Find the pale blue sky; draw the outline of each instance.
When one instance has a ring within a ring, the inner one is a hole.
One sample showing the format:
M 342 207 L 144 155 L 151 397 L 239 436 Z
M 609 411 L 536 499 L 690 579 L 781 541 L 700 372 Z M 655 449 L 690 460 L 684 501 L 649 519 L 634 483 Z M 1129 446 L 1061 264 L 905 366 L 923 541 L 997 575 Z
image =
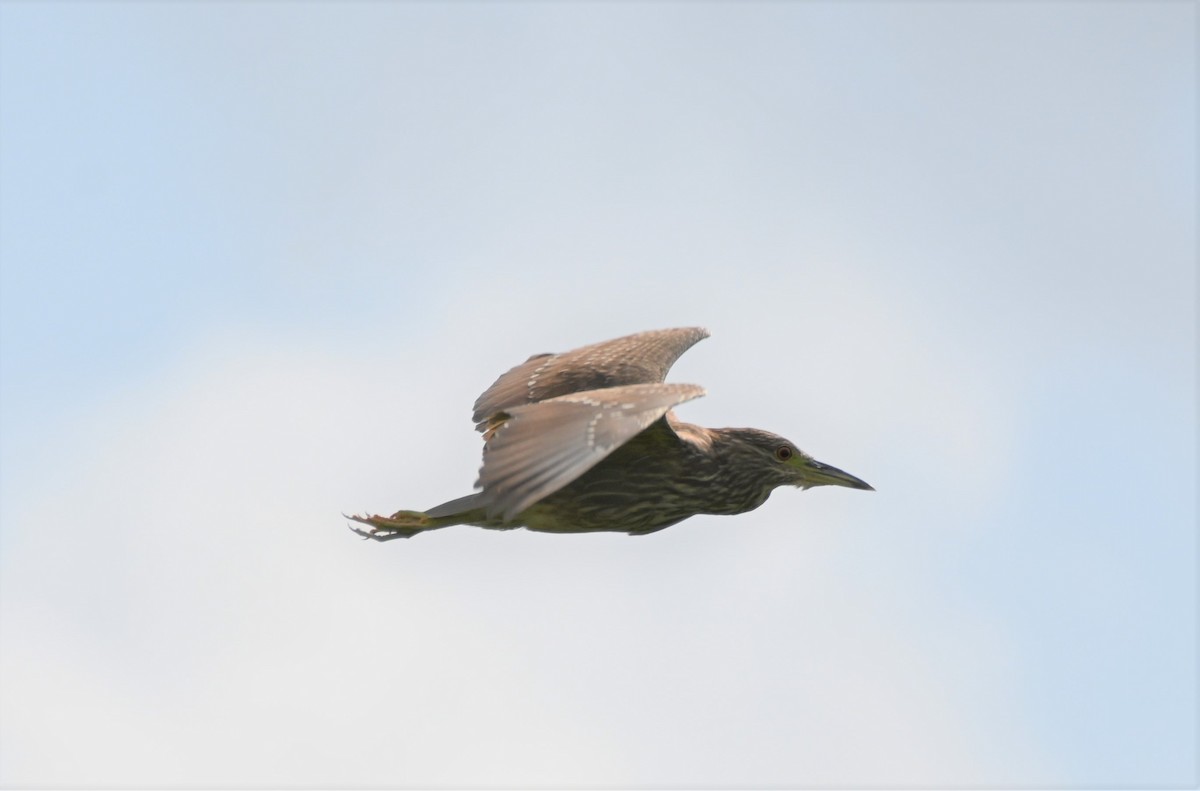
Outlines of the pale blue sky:
M 7 785 L 477 785 L 1140 786 L 1196 784 L 1196 4 L 1158 3 L 0 4 L 0 783 Z M 743 518 L 698 517 L 654 536 L 553 536 L 457 529 L 381 546 L 354 541 L 338 512 L 428 506 L 468 491 L 479 460 L 469 405 L 499 373 L 528 356 L 644 329 L 700 324 L 714 333 L 679 362 L 671 378 L 706 385 L 710 395 L 680 410 L 685 420 L 767 428 L 876 485 L 878 492 L 783 491 Z

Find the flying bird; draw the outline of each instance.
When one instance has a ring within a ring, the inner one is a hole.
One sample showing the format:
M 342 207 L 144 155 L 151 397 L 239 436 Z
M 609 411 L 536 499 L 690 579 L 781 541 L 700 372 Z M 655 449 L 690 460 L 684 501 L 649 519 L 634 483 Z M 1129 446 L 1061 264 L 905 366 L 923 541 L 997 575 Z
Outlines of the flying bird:
M 525 528 L 536 531 L 566 533 L 607 531 L 641 535 L 661 530 L 697 514 L 739 514 L 758 508 L 778 486 L 794 486 L 805 489 L 826 484 L 873 491 L 873 487 L 853 475 L 818 461 L 779 435 L 752 428 L 706 428 L 676 419 L 672 408 L 706 394 L 702 386 L 664 382 L 670 367 L 687 349 L 710 334 L 702 328 L 678 328 L 639 333 L 557 354 L 539 354 L 506 372 L 475 401 L 473 418 L 484 439 L 483 461 L 475 492 L 424 511 L 399 511 L 390 516 L 350 516 L 370 529 L 351 527 L 358 535 L 379 541 L 411 537 L 421 532 L 461 524 L 494 529 Z

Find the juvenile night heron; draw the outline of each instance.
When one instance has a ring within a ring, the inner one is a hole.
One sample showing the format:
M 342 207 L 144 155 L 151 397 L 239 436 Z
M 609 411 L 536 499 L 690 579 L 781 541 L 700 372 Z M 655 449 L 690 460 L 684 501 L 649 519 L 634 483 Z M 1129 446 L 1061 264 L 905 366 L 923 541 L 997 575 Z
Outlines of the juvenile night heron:
M 558 354 L 538 354 L 503 375 L 475 401 L 474 419 L 485 440 L 482 465 L 474 493 L 423 511 L 400 511 L 387 518 L 379 515 L 349 517 L 371 529 L 351 528 L 360 535 L 379 541 L 410 537 L 424 531 L 461 524 L 497 529 L 517 528 L 560 533 L 611 531 L 639 535 L 655 532 L 698 514 L 738 514 L 760 507 L 776 487 L 834 485 L 867 490 L 874 488 L 856 477 L 812 458 L 786 439 L 766 431 L 743 428 L 709 429 L 677 420 L 671 408 L 705 394 L 703 387 L 663 382 L 670 366 L 689 348 L 709 334 L 701 327 L 643 332 Z

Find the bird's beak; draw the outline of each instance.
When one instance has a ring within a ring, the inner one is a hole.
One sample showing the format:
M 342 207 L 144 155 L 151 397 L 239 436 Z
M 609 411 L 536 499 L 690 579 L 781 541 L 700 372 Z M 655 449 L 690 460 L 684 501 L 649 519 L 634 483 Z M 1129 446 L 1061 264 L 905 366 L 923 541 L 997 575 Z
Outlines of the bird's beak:
M 830 485 L 840 486 L 857 489 L 874 491 L 873 487 L 862 480 L 833 466 L 814 460 L 808 460 L 799 470 L 800 481 L 798 485 L 805 489 L 817 486 Z

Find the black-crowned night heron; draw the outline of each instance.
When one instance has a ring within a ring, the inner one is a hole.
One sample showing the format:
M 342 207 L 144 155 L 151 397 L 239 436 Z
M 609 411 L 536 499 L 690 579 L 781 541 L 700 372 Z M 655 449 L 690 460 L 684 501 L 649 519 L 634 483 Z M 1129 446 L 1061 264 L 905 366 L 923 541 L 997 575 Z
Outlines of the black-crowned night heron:
M 463 523 L 498 530 L 525 527 L 531 530 L 562 533 L 610 531 L 639 535 L 655 532 L 697 514 L 738 514 L 758 508 L 776 487 L 833 485 L 869 490 L 873 487 L 846 472 L 817 461 L 784 438 L 762 430 L 741 428 L 710 429 L 677 420 L 671 408 L 705 394 L 699 385 L 663 383 L 668 370 L 681 354 L 709 333 L 699 327 L 642 332 L 559 354 L 539 354 L 501 376 L 475 403 L 474 419 L 486 442 L 476 492 L 423 511 L 400 511 L 390 516 L 350 516 L 371 529 L 351 528 L 364 537 L 381 541 L 409 537 L 424 531 Z

